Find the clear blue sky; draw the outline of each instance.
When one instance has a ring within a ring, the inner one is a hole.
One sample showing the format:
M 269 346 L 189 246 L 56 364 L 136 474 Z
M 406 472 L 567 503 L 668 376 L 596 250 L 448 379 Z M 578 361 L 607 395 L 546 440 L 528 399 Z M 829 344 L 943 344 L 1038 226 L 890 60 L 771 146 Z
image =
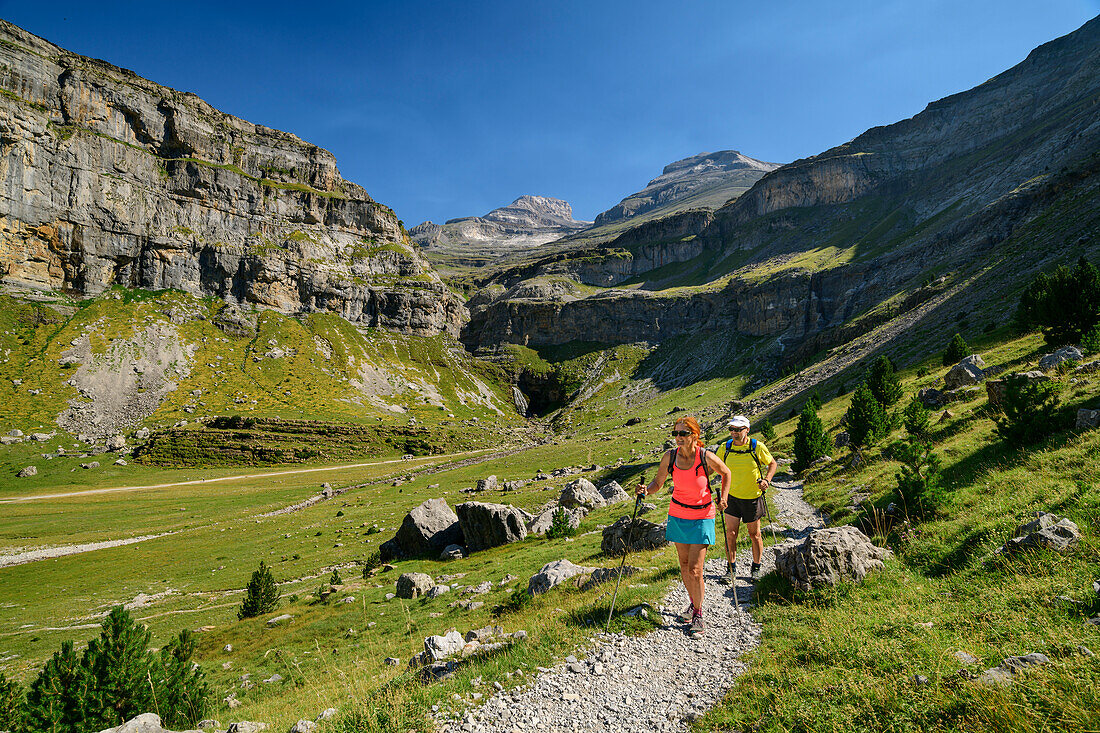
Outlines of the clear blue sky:
M 875 126 L 912 116 L 933 100 L 972 87 L 1021 61 L 1033 47 L 1074 30 L 1100 11 L 1100 0 L 831 0 L 767 0 L 556 2 L 277 2 L 12 2 L 0 0 L 0 16 L 72 51 L 107 60 L 157 82 L 197 94 L 227 113 L 293 133 L 336 154 L 342 174 L 394 209 L 407 225 L 485 213 L 523 194 L 551 195 L 571 202 L 578 218 L 591 219 L 655 177 L 666 163 L 704 151 L 735 149 L 764 160 L 786 162 L 823 151 Z

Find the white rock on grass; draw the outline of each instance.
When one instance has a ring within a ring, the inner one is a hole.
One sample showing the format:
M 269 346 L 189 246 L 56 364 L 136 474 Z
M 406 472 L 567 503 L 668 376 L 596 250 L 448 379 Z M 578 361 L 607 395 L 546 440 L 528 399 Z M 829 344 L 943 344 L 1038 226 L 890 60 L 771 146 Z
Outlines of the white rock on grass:
M 280 625 L 284 625 L 294 618 L 291 614 L 282 614 L 268 620 L 265 624 L 269 627 L 275 627 Z

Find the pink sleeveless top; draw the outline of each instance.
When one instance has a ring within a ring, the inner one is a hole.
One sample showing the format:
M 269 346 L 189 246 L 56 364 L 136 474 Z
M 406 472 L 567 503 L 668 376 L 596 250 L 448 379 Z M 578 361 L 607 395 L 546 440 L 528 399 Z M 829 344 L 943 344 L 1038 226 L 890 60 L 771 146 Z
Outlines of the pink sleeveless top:
M 670 501 L 669 516 L 689 520 L 714 518 L 716 514 L 711 492 L 705 470 L 701 464 L 702 448 L 696 445 L 695 459 L 691 468 L 683 469 L 676 466 L 677 450 L 672 461 L 673 498 L 683 504 L 696 505 L 706 504 L 706 507 L 699 509 L 691 509 Z

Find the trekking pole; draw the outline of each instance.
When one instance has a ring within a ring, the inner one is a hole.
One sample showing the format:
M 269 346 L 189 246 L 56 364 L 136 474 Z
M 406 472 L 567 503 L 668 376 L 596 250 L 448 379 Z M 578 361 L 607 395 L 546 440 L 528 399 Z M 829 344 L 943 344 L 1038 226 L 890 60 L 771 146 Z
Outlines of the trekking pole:
M 609 632 L 618 590 L 621 580 L 626 558 L 629 551 L 636 517 L 642 502 L 642 494 L 637 494 L 634 510 L 631 520 L 627 535 L 627 541 L 624 546 L 623 556 L 620 566 L 612 599 L 606 626 L 605 631 Z M 641 478 L 640 483 L 644 484 L 644 474 Z
M 720 510 L 719 514 L 726 551 L 725 558 L 727 562 L 727 568 L 730 568 L 729 556 L 730 558 L 729 542 L 724 519 L 724 510 Z M 741 612 L 740 605 L 737 596 L 737 586 L 736 573 L 731 573 L 731 579 L 735 604 L 740 615 Z

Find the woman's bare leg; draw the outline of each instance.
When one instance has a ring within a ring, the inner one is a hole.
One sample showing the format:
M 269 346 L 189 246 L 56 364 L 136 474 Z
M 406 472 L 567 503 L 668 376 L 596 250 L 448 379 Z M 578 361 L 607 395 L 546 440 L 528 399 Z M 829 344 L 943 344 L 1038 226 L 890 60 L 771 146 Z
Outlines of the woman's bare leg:
M 693 607 L 701 611 L 703 606 L 704 586 L 704 568 L 707 545 L 675 543 L 683 582 Z

